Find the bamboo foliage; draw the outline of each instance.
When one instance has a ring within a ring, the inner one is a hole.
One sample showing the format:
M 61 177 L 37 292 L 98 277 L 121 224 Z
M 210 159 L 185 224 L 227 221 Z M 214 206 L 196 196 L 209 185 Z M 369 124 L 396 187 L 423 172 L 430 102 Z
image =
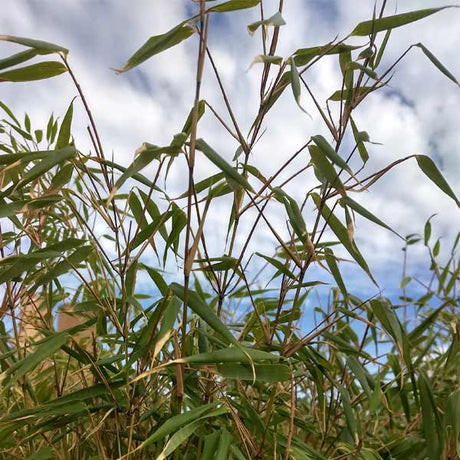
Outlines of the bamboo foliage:
M 456 251 L 460 236 L 453 242 L 447 261 L 440 256 L 441 241 L 433 241 L 430 218 L 422 235 L 399 236 L 393 222 L 384 222 L 360 203 L 360 191 L 367 190 L 398 164 L 409 160 L 456 205 L 459 199 L 429 155 L 410 155 L 369 174 L 353 168 L 350 159 L 358 155 L 364 166 L 372 152 L 368 149 L 369 135 L 354 123 L 353 113 L 371 94 L 384 88 L 395 65 L 415 46 L 454 84 L 457 80 L 423 44 L 410 45 L 399 61 L 387 68 L 380 64 L 392 30 L 441 12 L 442 7 L 387 16 L 385 6 L 368 21 L 357 24 L 349 36 L 362 37 L 362 46 L 347 43 L 348 37 L 314 47 L 297 49 L 291 56 L 276 56 L 278 41 L 284 27 L 283 0 L 268 19 L 261 0 L 231 0 L 216 4 L 199 0 L 199 13 L 168 31 L 151 36 L 118 71 L 124 73 L 184 41 L 194 41 L 197 57 L 194 103 L 169 145 L 142 144 L 128 168 L 107 159 L 89 104 L 70 65 L 71 50 L 39 40 L 0 35 L 1 39 L 25 48 L 0 61 L 0 81 L 24 82 L 59 76 L 73 80 L 80 100 L 71 102 L 62 121 L 51 116 L 46 127 L 34 130 L 27 114 L 22 122 L 2 101 L 0 128 L 1 303 L 0 344 L 1 388 L 0 451 L 5 458 L 117 459 L 391 459 L 454 459 L 460 455 L 460 400 L 458 382 L 460 350 L 459 296 L 460 265 Z M 401 285 L 405 293 L 397 304 L 384 296 L 362 299 L 343 281 L 343 253 L 375 283 L 374 276 L 354 237 L 354 219 L 365 219 L 397 235 L 407 255 L 414 244 L 424 245 L 432 278 L 422 294 L 410 297 L 405 287 L 417 279 L 404 275 Z M 250 35 L 262 38 L 259 106 L 248 134 L 243 133 L 219 74 L 208 39 L 212 16 L 251 8 L 260 12 L 260 20 L 247 25 Z M 323 121 L 323 132 L 311 136 L 271 177 L 251 163 L 254 146 L 264 130 L 267 114 L 290 85 L 294 106 Z M 335 59 L 343 75 L 328 101 L 318 101 L 303 77 L 322 59 Z M 202 136 L 200 120 L 215 116 L 226 136 L 239 144 L 232 161 Z M 71 122 L 77 109 L 87 113 L 92 152 L 81 151 Z M 202 82 L 203 72 L 211 72 L 221 92 L 226 113 L 217 113 Z M 226 230 L 225 250 L 218 253 L 209 241 L 214 230 L 207 219 L 216 211 Z M 263 227 L 277 246 L 276 253 L 251 253 L 250 242 Z M 168 171 L 181 167 L 185 192 L 173 197 L 168 191 Z M 302 198 L 288 194 L 286 185 L 296 185 L 304 169 L 315 173 Z M 333 278 L 326 304 L 315 302 L 315 291 Z M 212 164 L 218 171 L 197 181 L 196 168 L 199 163 Z M 300 327 L 310 301 L 315 303 L 315 321 Z M 275 224 L 273 210 L 284 218 L 289 237 Z M 311 277 L 314 264 L 326 275 L 322 280 Z M 348 153 L 344 138 L 350 132 L 355 147 Z M 295 171 L 295 158 L 305 158 L 305 168 Z M 250 274 L 263 263 L 264 269 L 255 280 Z M 179 275 L 166 274 L 172 263 Z M 22 65 L 37 57 L 40 63 Z M 56 61 L 42 60 L 51 53 Z

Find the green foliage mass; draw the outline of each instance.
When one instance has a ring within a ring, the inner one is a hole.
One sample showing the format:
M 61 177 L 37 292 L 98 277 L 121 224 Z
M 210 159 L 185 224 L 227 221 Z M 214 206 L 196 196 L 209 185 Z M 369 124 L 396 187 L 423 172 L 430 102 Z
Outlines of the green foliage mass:
M 348 37 L 311 48 L 299 48 L 290 56 L 276 56 L 277 42 L 285 24 L 282 7 L 267 19 L 259 0 L 234 0 L 219 3 L 199 1 L 199 15 L 185 20 L 166 33 L 150 37 L 118 72 L 126 72 L 167 49 L 193 39 L 197 50 L 196 98 L 184 125 L 168 146 L 143 143 L 128 168 L 107 159 L 89 105 L 70 66 L 68 50 L 58 45 L 25 38 L 0 36 L 27 49 L 0 60 L 0 82 L 22 82 L 54 77 L 71 78 L 79 95 L 61 120 L 51 116 L 45 129 L 34 129 L 28 115 L 22 121 L 1 101 L 0 142 L 1 291 L 0 354 L 0 452 L 3 458 L 50 459 L 297 459 L 455 459 L 460 455 L 460 333 L 459 310 L 460 265 L 456 252 L 458 236 L 446 261 L 440 258 L 440 241 L 432 241 L 430 219 L 421 236 L 400 237 L 406 254 L 413 244 L 425 244 L 432 280 L 413 296 L 407 286 L 418 281 L 404 274 L 401 286 L 404 294 L 396 304 L 384 297 L 358 298 L 347 285 L 341 273 L 345 253 L 373 281 L 372 271 L 354 239 L 354 219 L 365 219 L 394 233 L 393 229 L 360 203 L 359 191 L 366 190 L 398 164 L 409 159 L 458 206 L 459 201 L 433 160 L 423 154 L 406 157 L 366 176 L 363 171 L 370 154 L 368 134 L 357 127 L 352 112 L 374 92 L 386 87 L 395 64 L 386 69 L 380 65 L 392 30 L 441 11 L 437 8 L 387 16 L 384 7 L 369 20 L 356 25 L 351 34 L 362 39 L 361 45 L 347 43 Z M 260 20 L 247 26 L 251 35 L 262 37 L 262 54 L 254 60 L 262 66 L 259 106 L 249 132 L 244 135 L 206 43 L 211 16 L 248 8 L 258 8 Z M 251 163 L 253 148 L 263 131 L 267 114 L 288 87 L 293 91 L 293 103 L 305 111 L 307 92 L 324 123 L 322 132 L 313 136 L 269 179 Z M 304 78 L 321 59 L 335 59 L 343 76 L 328 101 L 318 101 Z M 222 125 L 222 135 L 237 141 L 238 149 L 233 160 L 223 158 L 218 147 L 197 136 L 202 117 L 215 117 Z M 201 84 L 203 71 L 214 74 L 225 101 L 225 113 L 219 115 L 211 105 Z M 225 251 L 217 254 L 207 241 L 214 230 L 206 218 L 217 209 L 227 229 Z M 80 151 L 72 123 L 75 110 L 88 115 L 92 152 Z M 184 193 L 172 199 L 167 192 L 168 171 L 180 167 L 188 182 Z M 268 231 L 278 249 L 273 253 L 249 253 L 249 243 L 261 231 Z M 286 184 L 295 183 L 299 174 L 310 173 L 303 202 L 287 193 Z M 457 80 L 424 45 L 418 42 L 417 46 L 437 69 L 458 86 Z M 196 182 L 196 163 L 211 162 L 218 172 Z M 298 327 L 308 302 L 316 308 L 307 329 Z M 318 302 L 314 292 L 333 279 L 326 302 Z M 289 230 L 288 238 L 270 217 L 274 211 L 283 217 Z M 304 170 L 296 171 L 293 159 L 304 156 Z M 311 278 L 314 263 L 324 274 L 324 279 Z M 259 278 L 248 277 L 260 264 L 266 264 Z M 178 276 L 166 276 L 164 268 L 175 266 Z M 290 170 L 290 179 L 281 183 L 280 174 Z M 354 143 L 350 152 L 344 139 L 347 134 Z M 38 57 L 39 63 L 22 65 Z M 42 60 L 52 54 L 57 61 Z M 249 224 L 250 234 L 240 234 Z

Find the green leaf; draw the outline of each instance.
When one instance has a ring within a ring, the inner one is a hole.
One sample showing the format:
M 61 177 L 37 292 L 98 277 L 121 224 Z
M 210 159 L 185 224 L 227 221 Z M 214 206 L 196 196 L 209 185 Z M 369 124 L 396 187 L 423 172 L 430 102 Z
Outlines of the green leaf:
M 437 460 L 440 458 L 442 442 L 442 433 L 440 419 L 436 403 L 431 385 L 426 375 L 421 370 L 418 382 L 419 388 L 422 413 L 422 425 L 425 436 L 428 456 L 430 460 Z
M 333 163 L 346 171 L 353 176 L 353 172 L 346 162 L 342 159 L 334 149 L 327 141 L 324 137 L 320 135 L 315 135 L 317 136 L 312 136 L 312 139 L 315 143 L 332 162 Z
M 196 148 L 199 150 L 212 162 L 228 177 L 233 180 L 240 185 L 247 189 L 252 191 L 252 187 L 245 178 L 216 152 L 202 139 L 196 139 Z
M 296 201 L 286 193 L 281 188 L 277 187 L 273 187 L 273 191 L 277 200 L 284 204 L 287 213 L 289 218 L 289 221 L 294 231 L 301 241 L 304 242 L 308 236 L 306 224 L 299 207 Z
M 188 38 L 196 32 L 195 28 L 184 21 L 177 26 L 163 34 L 150 37 L 147 41 L 134 55 L 130 57 L 125 65 L 120 69 L 114 69 L 120 73 L 125 72 L 137 66 L 152 57 L 180 43 Z
M 261 55 L 256 56 L 251 63 L 249 67 L 250 70 L 252 68 L 254 64 L 261 63 L 267 63 L 281 66 L 283 59 L 281 56 L 273 55 L 265 55 L 261 54 Z
M 352 117 L 350 121 L 354 138 L 361 158 L 364 164 L 368 161 L 369 155 L 367 150 L 364 144 L 369 137 L 365 131 L 359 131 Z M 365 87 L 360 89 L 366 89 Z
M 460 202 L 451 188 L 431 158 L 425 155 L 415 155 L 418 164 L 423 173 L 434 183 L 446 194 L 454 200 L 460 208 Z
M 280 357 L 264 351 L 245 347 L 241 348 L 230 347 L 228 348 L 220 349 L 212 352 L 202 353 L 195 355 L 184 357 L 174 361 L 177 362 L 191 363 L 195 364 L 202 363 L 248 363 L 250 359 L 255 362 L 263 361 L 278 362 Z
M 255 364 L 255 380 L 261 382 L 266 382 L 273 383 L 290 380 L 291 376 L 291 372 L 289 366 L 282 364 Z M 232 363 L 218 365 L 217 368 L 218 372 L 225 378 L 239 380 L 253 381 L 254 377 L 253 368 L 248 365 Z
M 240 347 L 241 346 L 234 336 L 219 318 L 209 305 L 194 291 L 190 290 L 188 292 L 188 306 L 201 318 L 210 326 L 230 342 Z M 172 292 L 183 301 L 184 299 L 184 287 L 175 282 L 170 285 Z
M 61 149 L 67 147 L 70 143 L 71 130 L 71 126 L 73 115 L 73 100 L 72 100 L 61 124 L 58 136 L 55 147 L 57 149 Z
M 260 26 L 270 26 L 279 27 L 285 25 L 286 23 L 283 18 L 280 12 L 278 11 L 272 16 L 262 21 L 257 21 L 249 25 L 248 24 L 247 30 L 248 28 L 248 32 L 252 37 L 257 30 Z
M 54 280 L 58 277 L 66 273 L 74 267 L 78 267 L 79 264 L 86 260 L 89 255 L 93 252 L 93 246 L 85 246 L 76 250 L 64 260 L 60 262 L 53 267 L 49 270 L 38 280 L 37 285 L 42 285 Z
M 28 203 L 28 201 L 26 200 L 18 200 L 20 201 L 15 201 L 10 203 L 6 203 L 4 202 L 0 203 L 0 218 L 7 217 L 9 217 L 17 213 L 23 209 Z
M 348 355 L 347 358 L 347 364 L 355 376 L 358 380 L 362 388 L 366 394 L 369 400 L 371 400 L 373 392 L 368 382 L 367 373 L 365 369 L 354 355 Z
M 414 46 L 419 47 L 428 58 L 438 69 L 443 74 L 452 81 L 459 86 L 460 86 L 459 82 L 457 80 L 452 73 L 448 71 L 448 69 L 429 51 L 422 43 L 418 43 L 412 46 Z
M 227 460 L 232 438 L 229 432 L 224 428 L 223 428 L 220 435 L 219 441 L 215 455 L 214 460 Z
M 329 226 L 334 233 L 345 248 L 362 269 L 365 271 L 374 283 L 376 283 L 370 272 L 368 265 L 358 249 L 355 243 L 351 243 L 348 234 L 346 227 L 342 223 L 324 203 L 321 207 L 321 198 L 316 194 L 311 194 L 314 200 L 316 205 L 321 212 L 322 216 L 327 222 Z
M 342 401 L 342 405 L 344 410 L 346 422 L 349 429 L 354 439 L 358 439 L 359 437 L 360 430 L 354 413 L 353 408 L 348 390 L 341 384 L 337 384 L 337 387 L 341 395 Z
M 4 382 L 9 387 L 23 377 L 41 363 L 58 351 L 62 346 L 66 344 L 69 338 L 69 335 L 65 333 L 54 333 L 49 337 L 35 345 L 34 351 L 21 360 L 17 361 L 0 376 Z M 8 382 L 4 381 L 4 378 L 10 376 Z
M 446 412 L 444 418 L 444 424 L 446 428 L 447 432 L 452 431 L 455 450 L 457 456 L 460 456 L 460 390 L 454 390 L 449 396 L 447 400 L 446 408 Z
M 382 31 L 397 28 L 424 18 L 452 6 L 444 6 L 444 7 L 425 9 L 381 18 L 362 22 L 357 25 L 350 35 L 354 36 L 365 36 Z
M 152 144 L 144 143 L 136 152 L 136 157 L 129 167 L 124 170 L 123 174 L 119 177 L 111 191 L 108 201 L 110 202 L 123 184 L 130 178 L 136 175 L 141 170 L 150 164 L 153 160 L 160 160 L 162 154 L 169 153 L 176 153 L 175 149 L 171 149 L 170 147 L 158 147 Z
M 303 108 L 300 102 L 301 97 L 301 93 L 300 76 L 297 68 L 295 63 L 295 59 L 291 58 L 290 61 L 290 66 L 291 70 L 290 74 L 291 78 L 291 85 L 294 97 L 297 104 L 300 109 L 305 113 L 309 115 L 307 111 Z
M 216 407 L 216 403 L 212 403 L 197 407 L 181 414 L 170 417 L 151 435 L 142 443 L 140 447 L 143 448 L 147 447 L 163 439 L 168 435 L 191 423 L 192 423 L 201 417 L 207 412 L 209 412 Z
M 356 96 L 356 94 L 358 90 L 358 88 L 354 88 L 351 90 L 344 88 L 343 90 L 341 89 L 334 92 L 328 99 L 329 100 L 337 102 L 342 100 L 346 100 L 349 98 L 350 94 Z M 359 87 L 359 93 L 360 97 L 362 97 L 372 92 L 376 88 L 369 86 L 363 86 Z
M 260 2 L 260 0 L 232 0 L 225 2 L 216 6 L 212 7 L 207 10 L 207 13 L 213 12 L 217 12 L 219 13 L 232 11 L 250 8 L 257 6 Z
M 343 185 L 339 177 L 332 164 L 331 164 L 322 150 L 322 149 L 314 145 L 310 145 L 308 148 L 313 164 L 320 174 L 331 186 L 338 190 L 343 195 L 345 194 L 345 190 Z
M 340 202 L 344 205 L 347 206 L 370 221 L 388 230 L 389 230 L 402 239 L 405 239 L 395 231 L 389 226 L 382 221 L 365 208 L 355 201 L 348 196 L 340 198 Z
M 339 44 L 329 43 L 322 46 L 307 48 L 298 49 L 294 54 L 294 58 L 296 66 L 303 66 L 307 64 L 314 58 L 319 56 L 328 55 L 347 53 L 353 50 L 360 48 L 359 46 L 354 46 L 343 43 Z
M 204 439 L 204 447 L 201 455 L 199 460 L 215 460 L 214 456 L 216 452 L 220 437 L 220 432 L 215 432 L 205 436 Z
M 156 460 L 164 460 L 171 454 L 187 439 L 199 428 L 202 421 L 198 420 L 187 425 L 181 428 L 170 438 L 165 447 Z
M 364 66 L 358 62 L 352 61 L 347 66 L 348 69 L 355 70 L 360 70 L 364 73 L 371 78 L 375 80 L 378 80 L 378 76 L 376 72 L 369 68 Z
M 336 261 L 336 258 L 332 250 L 327 247 L 324 251 L 324 256 L 327 264 L 334 278 L 344 297 L 348 296 L 347 290 Z
M 0 35 L 0 40 L 20 44 L 32 48 L 36 50 L 41 54 L 45 54 L 58 53 L 68 54 L 68 49 L 64 48 L 59 45 L 44 41 L 32 39 L 13 36 L 7 35 Z
M 187 137 L 190 136 L 192 127 L 193 115 L 194 108 L 193 107 L 190 111 L 186 121 L 183 127 L 181 132 L 187 134 Z M 199 121 L 203 115 L 205 111 L 206 106 L 206 102 L 205 100 L 201 100 L 198 102 L 198 106 L 197 121 Z
M 21 52 L 0 60 L 0 70 L 25 62 L 31 59 L 39 54 L 36 50 L 28 50 Z
M 296 277 L 288 268 L 284 263 L 278 260 L 258 252 L 256 252 L 256 255 L 263 258 L 269 263 L 279 270 L 277 271 L 285 275 L 289 278 L 292 279 L 296 279 Z
M 15 185 L 14 185 L 13 189 L 17 190 L 41 176 L 48 171 L 54 167 L 76 156 L 76 151 L 75 147 L 68 147 L 50 152 L 49 151 L 45 158 L 24 174 L 21 180 Z
M 42 448 L 38 451 L 26 457 L 26 460 L 47 460 L 54 459 L 55 457 L 53 449 L 50 447 L 46 447 Z
M 8 81 L 13 82 L 25 82 L 46 79 L 57 76 L 68 71 L 65 65 L 56 61 L 47 61 L 28 66 L 14 69 L 0 73 L 0 82 Z

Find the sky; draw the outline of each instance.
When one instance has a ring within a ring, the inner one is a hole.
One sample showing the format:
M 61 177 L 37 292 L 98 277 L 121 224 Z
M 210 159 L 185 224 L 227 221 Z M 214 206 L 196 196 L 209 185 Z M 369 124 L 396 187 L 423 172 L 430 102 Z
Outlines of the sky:
M 148 0 L 2 0 L 0 34 L 40 39 L 62 45 L 70 50 L 69 61 L 90 103 L 107 156 L 113 155 L 116 162 L 126 165 L 132 161 L 136 149 L 144 142 L 166 146 L 182 126 L 193 104 L 198 40 L 196 36 L 124 74 L 114 73 L 151 36 L 166 32 L 196 11 L 197 5 L 189 0 L 154 1 Z M 413 154 L 426 154 L 434 159 L 455 192 L 460 195 L 460 89 L 437 70 L 415 47 L 397 67 L 388 88 L 372 95 L 355 113 L 356 124 L 377 144 L 368 146 L 371 157 L 365 169 L 369 174 L 402 157 Z M 401 234 L 422 233 L 425 221 L 434 213 L 433 238 L 442 237 L 442 250 L 446 251 L 460 227 L 458 207 L 418 170 L 415 159 L 394 169 L 369 191 L 353 197 Z M 209 46 L 242 131 L 247 133 L 258 107 L 261 64 L 250 67 L 254 58 L 261 53 L 260 33 L 252 37 L 245 31 L 248 24 L 258 20 L 258 8 L 224 15 L 214 15 L 210 24 Z M 277 54 L 286 58 L 297 49 L 325 44 L 337 37 L 343 38 L 360 22 L 372 18 L 374 1 L 286 0 L 283 16 L 287 24 L 282 28 Z M 250 161 L 267 177 L 313 135 L 320 134 L 331 140 L 305 90 L 302 95 L 302 104 L 311 115 L 311 119 L 298 108 L 290 91 L 286 91 L 265 121 L 266 132 L 253 151 Z M 460 9 L 449 9 L 393 32 L 383 62 L 386 69 L 412 44 L 421 42 L 459 79 Z M 44 127 L 51 112 L 62 116 L 77 92 L 67 74 L 48 80 L 24 84 L 0 83 L 0 99 L 18 115 L 28 112 L 35 127 Z M 381 288 L 393 294 L 402 270 L 402 241 L 389 232 L 358 217 L 355 238 Z M 324 59 L 305 76 L 323 108 L 327 98 L 341 86 L 341 73 L 335 57 Z M 200 124 L 198 134 L 230 162 L 238 145 L 208 113 Z M 210 66 L 205 64 L 202 97 L 220 112 L 225 113 L 222 99 Z M 439 1 L 407 0 L 397 2 L 389 0 L 387 4 L 387 15 L 443 5 Z M 345 275 L 351 286 L 364 295 L 376 294 L 376 287 L 348 263 Z M 87 123 L 84 112 L 77 100 L 74 130 L 78 148 L 86 152 L 90 147 L 85 133 Z M 226 229 L 220 225 L 220 214 L 217 210 L 209 218 L 211 244 L 219 254 Z M 268 230 L 261 227 L 250 249 L 269 253 L 276 242 Z M 168 184 L 171 196 L 186 189 L 185 168 L 172 169 Z M 410 252 L 409 270 L 423 275 L 427 253 L 421 245 Z M 285 189 L 300 201 L 311 186 L 312 176 L 306 175 Z M 196 180 L 218 170 L 202 156 L 197 157 Z M 273 209 L 271 219 L 281 234 L 286 236 L 285 217 Z M 0 58 L 21 50 L 18 45 L 0 42 Z M 266 17 L 276 12 L 278 2 L 264 0 Z M 296 164 L 299 168 L 309 160 L 306 152 Z M 154 173 L 153 166 L 143 171 L 148 177 Z M 351 44 L 365 44 L 365 39 L 355 40 Z M 459 1 L 451 0 L 451 4 L 460 5 Z M 307 226 L 312 216 L 306 215 Z

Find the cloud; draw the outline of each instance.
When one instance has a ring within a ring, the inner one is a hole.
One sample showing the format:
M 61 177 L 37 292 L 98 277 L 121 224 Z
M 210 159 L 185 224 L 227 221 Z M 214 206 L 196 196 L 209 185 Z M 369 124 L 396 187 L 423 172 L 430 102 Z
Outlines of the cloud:
M 145 141 L 165 146 L 181 128 L 194 100 L 197 36 L 125 74 L 117 75 L 109 68 L 119 67 L 152 35 L 165 32 L 191 14 L 187 2 L 154 2 L 146 0 L 60 1 L 58 6 L 52 1 L 3 0 L 4 13 L 0 19 L 1 33 L 45 39 L 70 48 L 70 62 L 90 102 L 108 155 L 124 165 L 130 162 L 137 147 Z M 460 133 L 458 129 L 460 90 L 435 69 L 418 48 L 413 50 L 395 70 L 390 90 L 373 95 L 355 112 L 359 129 L 368 131 L 372 139 L 384 146 L 369 146 L 371 158 L 365 170 L 370 173 L 405 155 L 424 153 L 433 156 L 456 191 L 460 190 L 459 149 Z M 434 229 L 437 234 L 452 238 L 458 226 L 451 223 L 459 209 L 417 169 L 415 160 L 394 169 L 371 190 L 353 197 L 402 234 L 422 231 L 425 220 L 433 213 L 438 213 Z M 246 32 L 247 24 L 259 18 L 256 9 L 213 18 L 209 37 L 210 49 L 240 128 L 246 136 L 258 109 L 262 64 L 247 70 L 254 57 L 261 53 L 260 34 L 251 38 Z M 291 0 L 285 3 L 286 26 L 282 28 L 278 53 L 286 58 L 298 48 L 327 44 L 338 34 L 342 38 L 360 21 L 371 18 L 374 1 L 361 2 L 359 10 L 350 7 L 349 2 Z M 313 134 L 328 134 L 306 91 L 302 94 L 302 102 L 314 118 L 310 120 L 296 105 L 288 87 L 264 122 L 265 133 L 253 150 L 250 160 L 268 178 Z M 458 11 L 449 10 L 393 32 L 382 67 L 387 68 L 410 44 L 422 42 L 460 78 Z M 30 112 L 33 122 L 43 125 L 51 112 L 63 114 L 76 91 L 69 78 L 62 76 L 51 80 L 20 85 L 6 83 L 0 84 L 0 98 L 17 113 Z M 400 240 L 374 225 L 358 218 L 356 238 L 379 280 L 394 282 L 394 267 L 401 261 Z M 323 59 L 304 75 L 322 109 L 326 109 L 325 100 L 342 85 L 337 57 L 331 56 Z M 238 144 L 207 111 L 198 133 L 230 162 Z M 202 95 L 223 117 L 228 125 L 233 127 L 211 67 L 206 63 Z M 226 228 L 221 216 L 231 207 L 231 200 L 221 199 L 222 206 L 208 217 L 213 229 L 211 250 L 217 253 L 222 249 Z M 314 183 L 314 177 L 306 172 L 291 182 L 285 189 L 300 201 Z M 274 251 L 277 241 L 262 222 L 250 250 Z M 172 169 L 168 183 L 172 196 L 185 190 L 185 163 L 181 161 Z M 86 135 L 87 119 L 80 109 L 74 123 L 79 148 L 86 151 L 91 148 Z M 285 216 L 275 204 L 270 219 L 277 231 L 286 236 Z M 196 175 L 198 179 L 218 170 L 198 153 Z M 241 247 L 254 219 L 248 216 L 242 224 Z M 426 7 L 423 1 L 404 2 L 404 11 Z M 266 1 L 264 5 L 266 17 L 276 12 L 278 2 Z M 304 151 L 293 164 L 299 168 L 308 163 L 309 155 Z M 310 205 L 305 214 L 308 227 L 312 229 L 314 216 Z M 0 43 L 2 57 L 14 48 L 11 44 Z M 353 146 L 346 141 L 342 147 L 344 155 Z M 144 173 L 150 178 L 156 166 L 150 166 Z M 280 176 L 280 182 L 288 177 L 287 173 Z M 416 256 L 414 266 L 421 260 Z

